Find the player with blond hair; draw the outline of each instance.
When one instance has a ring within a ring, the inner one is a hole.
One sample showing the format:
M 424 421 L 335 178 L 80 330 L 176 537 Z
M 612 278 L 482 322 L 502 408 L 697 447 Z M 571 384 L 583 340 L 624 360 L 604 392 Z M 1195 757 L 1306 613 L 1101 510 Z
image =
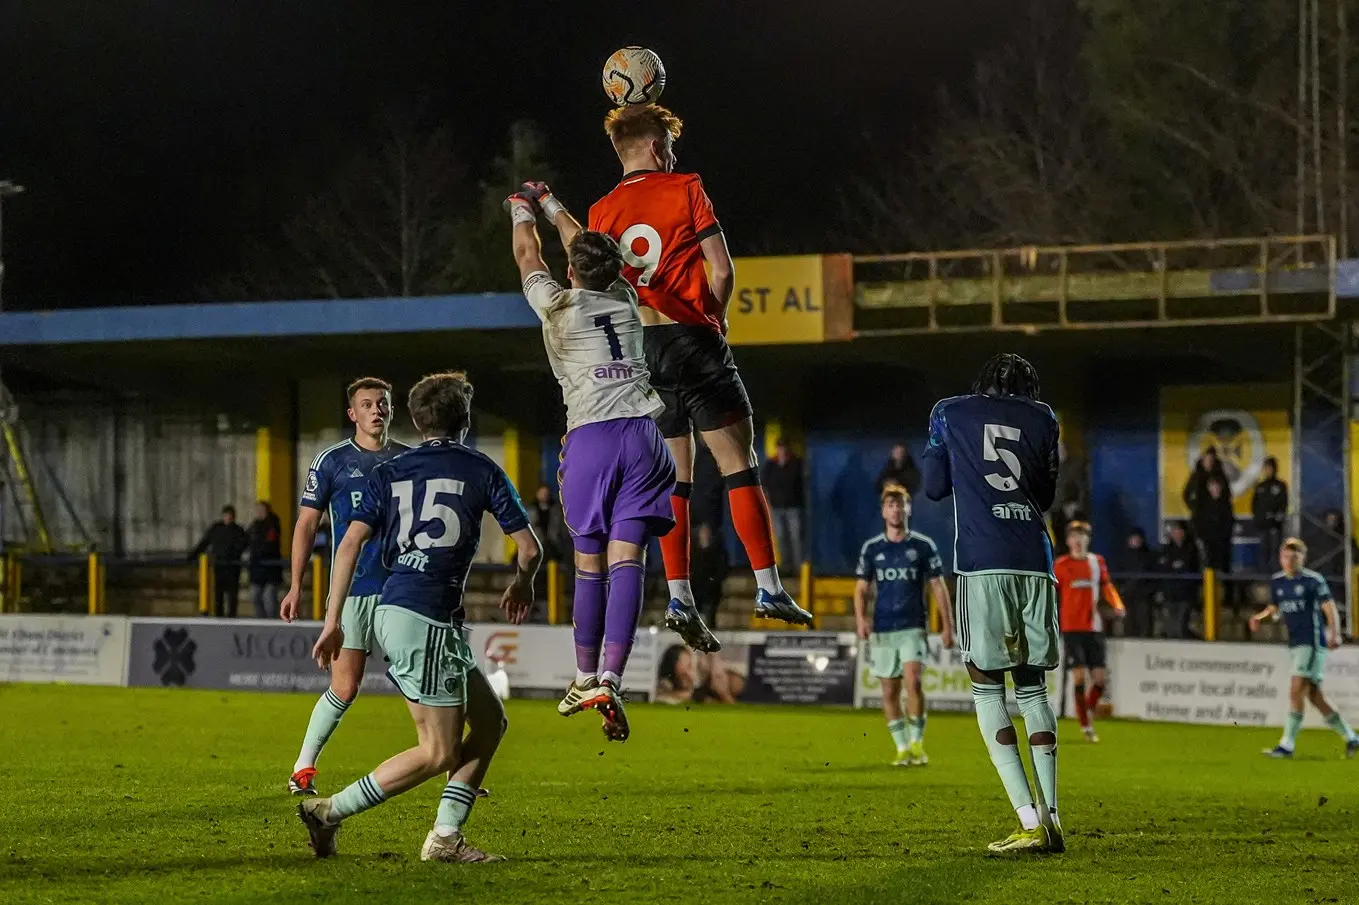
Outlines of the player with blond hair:
M 677 482 L 671 501 L 676 526 L 660 542 L 669 588 L 666 623 L 696 649 L 713 652 L 721 647 L 697 611 L 690 582 L 690 495 L 692 490 L 695 432 L 711 451 L 724 478 L 732 520 L 757 579 L 755 615 L 802 625 L 813 619 L 783 588 L 777 571 L 772 516 L 761 482 L 754 446 L 753 410 L 726 340 L 728 307 L 734 287 L 734 268 L 725 237 L 698 174 L 676 173 L 675 145 L 684 123 L 667 108 L 653 104 L 618 107 L 607 115 L 604 127 L 624 172 L 616 188 L 590 208 L 588 229 L 609 235 L 618 243 L 625 262 L 623 277 L 635 287 L 640 301 L 644 351 L 651 382 L 665 406 L 656 420 L 677 466 Z M 542 186 L 536 199 L 552 221 L 550 191 Z M 568 226 L 561 239 L 569 247 L 575 227 Z
M 1354 757 L 1359 751 L 1359 736 L 1326 699 L 1321 689 L 1328 651 L 1340 647 L 1341 639 L 1338 612 L 1327 581 L 1322 575 L 1304 567 L 1307 551 L 1305 543 L 1297 538 L 1287 538 L 1279 550 L 1281 570 L 1272 576 L 1270 584 L 1271 603 L 1250 619 L 1250 630 L 1255 631 L 1262 620 L 1283 618 L 1287 628 L 1293 668 L 1289 694 L 1290 709 L 1286 719 L 1284 732 L 1278 744 L 1263 753 L 1276 758 L 1293 757 L 1297 735 L 1302 727 L 1304 703 L 1310 701 L 1328 725 L 1345 739 L 1345 756 Z
M 953 631 L 950 599 L 939 551 L 931 538 L 909 529 L 911 502 L 909 493 L 901 486 L 886 485 L 881 495 L 884 530 L 863 544 L 856 569 L 854 600 L 858 638 L 869 644 L 870 670 L 881 683 L 883 712 L 897 752 L 894 766 L 924 765 L 929 762 L 923 746 L 926 717 L 922 678 L 924 664 L 928 657 L 926 586 L 933 590 L 942 618 L 942 646 L 951 648 Z M 866 610 L 870 585 L 876 589 L 871 623 Z M 906 712 L 901 705 L 903 687 L 906 695 Z

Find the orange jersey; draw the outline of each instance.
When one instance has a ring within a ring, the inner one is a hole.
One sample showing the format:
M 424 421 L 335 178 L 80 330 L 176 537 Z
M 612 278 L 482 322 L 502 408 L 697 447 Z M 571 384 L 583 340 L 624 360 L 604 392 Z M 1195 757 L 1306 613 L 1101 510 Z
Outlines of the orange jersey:
M 1054 571 L 1058 584 L 1060 599 L 1060 622 L 1062 632 L 1102 632 L 1105 628 L 1099 612 L 1098 602 L 1105 601 L 1118 610 L 1123 610 L 1123 603 L 1109 577 L 1107 566 L 1102 556 L 1091 554 L 1083 559 L 1065 555 L 1059 557 L 1054 564 Z
M 590 208 L 588 229 L 607 233 L 619 243 L 625 260 L 624 276 L 636 289 L 640 302 L 678 323 L 721 330 L 722 307 L 710 288 L 700 242 L 722 231 L 698 175 L 641 171 L 627 174 L 617 187 Z

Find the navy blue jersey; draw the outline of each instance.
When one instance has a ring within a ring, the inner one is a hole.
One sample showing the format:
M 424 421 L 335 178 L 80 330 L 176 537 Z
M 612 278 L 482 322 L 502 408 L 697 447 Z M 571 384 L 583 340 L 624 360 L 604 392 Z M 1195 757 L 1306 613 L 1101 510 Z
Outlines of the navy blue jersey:
M 1304 568 L 1293 577 L 1282 571 L 1275 573 L 1271 579 L 1271 603 L 1278 608 L 1287 627 L 1290 646 L 1304 646 L 1325 647 L 1327 643 L 1326 617 L 1322 610 L 1322 604 L 1333 599 L 1326 579 L 1317 572 Z
M 369 451 L 357 445 L 351 438 L 328 448 L 319 453 L 312 462 L 300 502 L 301 506 L 327 512 L 331 523 L 329 550 L 332 559 L 366 487 L 369 476 L 375 466 L 409 449 L 405 444 L 392 440 L 380 451 Z M 387 573 L 380 563 L 379 550 L 366 548 L 360 557 L 350 592 L 354 596 L 370 596 L 380 594 Z
M 959 574 L 998 573 L 1052 576 L 1053 556 L 1044 516 L 1054 501 L 1058 463 L 1058 427 L 1054 413 L 1046 404 L 1021 396 L 963 395 L 942 400 L 935 406 L 930 419 L 930 437 L 922 462 L 924 493 L 935 501 L 953 495 L 955 512 L 954 569 Z
M 403 607 L 440 622 L 462 622 L 462 599 L 464 583 L 478 550 L 483 513 L 490 512 L 507 535 L 529 526 L 529 516 L 505 472 L 484 454 L 448 439 L 435 439 L 375 467 L 352 519 L 373 526 L 375 538 L 369 544 L 380 549 L 382 564 L 390 573 L 382 590 L 381 605 Z
M 942 562 L 936 545 L 929 537 L 910 531 L 901 541 L 891 541 L 882 533 L 868 540 L 861 549 L 855 574 L 858 578 L 875 584 L 876 592 L 873 613 L 873 632 L 888 632 L 906 629 L 923 629 L 927 627 L 926 585 L 930 580 L 943 575 Z

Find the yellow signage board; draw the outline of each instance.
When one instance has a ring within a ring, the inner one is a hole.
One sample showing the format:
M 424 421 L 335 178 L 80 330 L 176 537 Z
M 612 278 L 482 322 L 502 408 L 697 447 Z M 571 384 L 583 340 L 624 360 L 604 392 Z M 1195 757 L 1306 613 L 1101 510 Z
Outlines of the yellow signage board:
M 1230 384 L 1211 386 L 1179 386 L 1162 388 L 1160 400 L 1161 427 L 1159 448 L 1161 512 L 1165 518 L 1186 518 L 1190 515 L 1183 499 L 1184 487 L 1201 453 L 1210 446 L 1216 448 L 1230 483 L 1235 514 L 1239 517 L 1250 517 L 1252 491 L 1260 479 L 1264 459 L 1271 455 L 1278 460 L 1280 476 L 1287 480 L 1293 455 L 1293 436 L 1290 424 L 1291 392 L 1287 384 Z
M 735 286 L 728 312 L 729 329 L 728 340 L 734 345 L 821 343 L 827 339 L 825 278 L 822 255 L 738 258 L 734 260 Z

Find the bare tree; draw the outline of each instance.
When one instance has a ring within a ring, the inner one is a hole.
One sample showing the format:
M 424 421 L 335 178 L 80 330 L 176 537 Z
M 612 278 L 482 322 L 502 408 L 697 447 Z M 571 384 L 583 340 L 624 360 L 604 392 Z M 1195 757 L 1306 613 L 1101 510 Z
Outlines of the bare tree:
M 921 152 L 892 159 L 883 157 L 842 195 L 845 227 L 852 246 L 879 250 L 1097 241 L 1106 233 L 1112 185 L 1096 112 L 1091 106 L 1079 56 L 1079 29 L 1074 5 L 1064 2 L 1029 4 L 1022 31 L 996 54 L 977 63 L 971 91 L 961 99 L 942 91 L 939 97 L 941 127 Z

